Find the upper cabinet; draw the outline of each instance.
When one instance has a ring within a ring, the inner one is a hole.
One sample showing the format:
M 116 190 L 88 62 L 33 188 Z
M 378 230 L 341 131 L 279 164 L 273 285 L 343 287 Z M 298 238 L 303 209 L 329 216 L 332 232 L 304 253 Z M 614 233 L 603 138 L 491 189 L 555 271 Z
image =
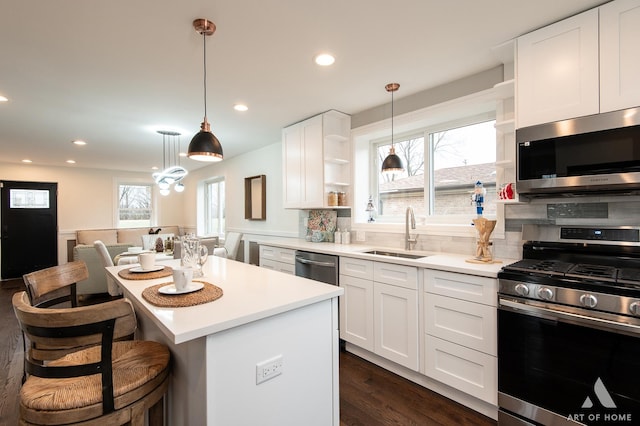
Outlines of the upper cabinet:
M 638 79 L 640 72 L 640 56 L 637 51 L 640 40 L 640 0 L 619 0 L 600 6 L 600 108 L 601 112 L 613 111 L 640 105 L 640 83 Z
M 640 60 L 635 50 L 640 40 L 640 0 L 617 0 L 517 38 L 516 84 L 517 128 L 638 106 L 640 102 L 640 82 L 636 77 L 640 71 Z
M 516 84 L 517 128 L 597 113 L 599 108 L 598 69 L 598 10 L 594 9 L 517 38 Z
M 287 127 L 283 129 L 283 198 L 284 208 L 298 208 L 302 209 L 321 208 L 333 208 L 348 207 L 349 201 L 345 202 L 343 207 L 329 204 L 329 192 L 345 192 L 347 201 L 351 181 L 350 116 L 346 114 L 332 110 Z

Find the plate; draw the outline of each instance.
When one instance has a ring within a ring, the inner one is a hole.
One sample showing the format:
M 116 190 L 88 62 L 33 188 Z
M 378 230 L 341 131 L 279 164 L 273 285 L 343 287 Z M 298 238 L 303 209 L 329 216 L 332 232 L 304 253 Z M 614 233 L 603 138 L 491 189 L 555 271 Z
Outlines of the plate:
M 161 265 L 156 265 L 151 268 L 146 270 L 139 266 L 140 267 L 134 267 L 128 270 L 131 272 L 134 273 L 146 273 L 159 271 L 165 268 Z
M 197 282 L 193 281 L 189 286 L 182 290 L 177 290 L 174 284 L 167 285 L 160 288 L 158 290 L 160 293 L 168 295 L 175 295 L 189 293 L 197 291 L 205 287 L 202 282 Z

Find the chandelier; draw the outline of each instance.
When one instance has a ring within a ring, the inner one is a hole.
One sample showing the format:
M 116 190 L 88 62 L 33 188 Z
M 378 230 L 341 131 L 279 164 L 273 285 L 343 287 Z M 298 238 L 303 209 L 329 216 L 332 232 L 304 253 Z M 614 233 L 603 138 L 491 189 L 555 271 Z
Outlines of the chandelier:
M 180 143 L 179 137 L 180 133 L 172 131 L 162 130 L 156 131 L 163 136 L 163 170 L 152 174 L 153 179 L 160 189 L 160 194 L 165 196 L 169 195 L 172 184 L 176 192 L 183 192 L 185 187 L 181 181 L 189 172 L 180 165 L 179 159 Z

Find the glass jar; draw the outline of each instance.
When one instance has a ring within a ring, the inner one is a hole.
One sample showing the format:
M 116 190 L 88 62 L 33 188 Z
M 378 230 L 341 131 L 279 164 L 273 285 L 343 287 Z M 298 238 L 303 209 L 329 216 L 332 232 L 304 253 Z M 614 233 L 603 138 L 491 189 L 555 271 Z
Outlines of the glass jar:
M 345 206 L 347 205 L 346 192 L 338 192 L 337 196 L 338 198 L 338 206 Z
M 338 206 L 338 193 L 334 191 L 330 191 L 328 195 L 328 206 Z

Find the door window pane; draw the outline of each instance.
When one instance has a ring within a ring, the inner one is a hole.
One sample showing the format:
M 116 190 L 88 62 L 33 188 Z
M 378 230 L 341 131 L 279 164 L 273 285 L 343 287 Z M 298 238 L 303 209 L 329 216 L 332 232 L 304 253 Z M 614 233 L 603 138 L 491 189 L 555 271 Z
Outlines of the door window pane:
M 205 188 L 205 232 L 209 235 L 214 235 L 223 236 L 225 229 L 225 183 L 223 177 L 206 183 Z
M 19 208 L 24 209 L 28 208 L 41 209 L 47 209 L 50 207 L 49 202 L 49 190 L 19 189 L 10 189 L 10 208 Z

